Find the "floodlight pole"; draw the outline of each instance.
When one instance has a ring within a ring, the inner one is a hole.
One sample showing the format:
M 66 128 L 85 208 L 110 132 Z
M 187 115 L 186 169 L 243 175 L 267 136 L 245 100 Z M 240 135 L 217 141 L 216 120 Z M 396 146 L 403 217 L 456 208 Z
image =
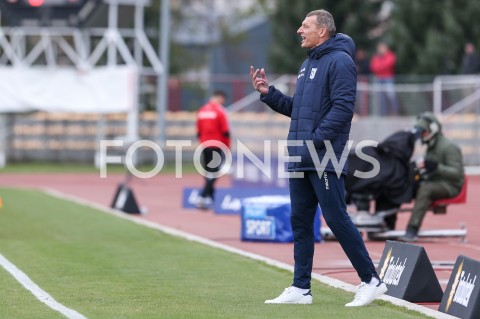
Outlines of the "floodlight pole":
M 116 39 L 113 38 L 115 33 L 118 28 L 118 1 L 110 1 L 108 7 L 108 33 L 109 31 L 108 55 L 107 64 L 110 66 L 115 66 L 117 63 L 117 56 Z
M 170 40 L 169 36 L 170 24 L 170 0 L 162 0 L 160 19 L 159 23 L 160 27 L 159 38 L 159 47 L 160 57 L 164 68 L 157 81 L 157 114 L 158 142 L 163 146 L 166 141 L 166 131 L 165 127 L 166 121 L 166 113 L 168 106 L 168 88 L 169 66 L 169 60 Z

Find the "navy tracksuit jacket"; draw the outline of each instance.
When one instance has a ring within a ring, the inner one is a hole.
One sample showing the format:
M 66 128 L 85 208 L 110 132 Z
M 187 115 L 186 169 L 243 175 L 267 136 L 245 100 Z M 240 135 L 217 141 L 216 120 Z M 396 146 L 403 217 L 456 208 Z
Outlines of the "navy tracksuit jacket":
M 313 223 L 317 205 L 320 204 L 323 216 L 363 282 L 369 282 L 372 276 L 378 276 L 360 234 L 346 213 L 344 177 L 347 171 L 346 160 L 348 153 L 344 148 L 348 141 L 356 94 L 356 70 L 353 60 L 355 45 L 351 38 L 343 34 L 337 34 L 319 46 L 308 50 L 308 57 L 300 67 L 295 95 L 290 98 L 271 85 L 267 95 L 261 96 L 261 100 L 274 110 L 291 118 L 288 140 L 303 140 L 302 146 L 288 146 L 289 156 L 300 156 L 301 162 L 290 162 L 287 170 L 291 172 L 302 172 L 305 178 L 290 178 L 289 182 L 292 209 L 291 222 L 294 235 L 294 246 L 295 268 L 293 285 L 300 288 L 310 288 L 311 275 L 314 249 Z M 340 163 L 345 160 L 345 166 L 336 169 L 330 160 L 326 166 L 318 165 L 326 155 Z M 329 152 L 324 141 L 330 142 L 331 147 Z M 308 147 L 306 141 L 313 144 Z M 313 157 L 309 150 L 313 150 Z

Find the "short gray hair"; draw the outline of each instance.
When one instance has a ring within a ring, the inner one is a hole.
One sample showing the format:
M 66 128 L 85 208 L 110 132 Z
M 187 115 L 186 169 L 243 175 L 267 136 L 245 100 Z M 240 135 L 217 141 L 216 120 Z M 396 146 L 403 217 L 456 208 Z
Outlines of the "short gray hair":
M 334 36 L 336 33 L 336 29 L 334 19 L 332 15 L 327 11 L 322 9 L 318 10 L 314 10 L 307 14 L 307 17 L 314 16 L 316 16 L 316 22 L 319 26 L 326 27 L 330 36 Z

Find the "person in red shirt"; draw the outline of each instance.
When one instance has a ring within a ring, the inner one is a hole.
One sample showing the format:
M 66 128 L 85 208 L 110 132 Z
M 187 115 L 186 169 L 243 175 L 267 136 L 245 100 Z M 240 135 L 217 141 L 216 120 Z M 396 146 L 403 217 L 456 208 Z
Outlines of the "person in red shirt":
M 370 61 L 370 68 L 376 79 L 376 81 L 381 87 L 379 94 L 380 111 L 382 115 L 388 115 L 388 105 L 390 106 L 394 115 L 399 115 L 399 107 L 394 88 L 394 81 L 396 60 L 396 56 L 390 49 L 386 43 L 380 42 L 377 46 L 377 51 Z
M 225 159 L 225 154 L 218 145 L 220 143 L 224 144 L 227 148 L 230 148 L 230 139 L 229 126 L 226 112 L 223 106 L 227 97 L 224 91 L 215 91 L 208 102 L 199 109 L 197 113 L 197 135 L 200 143 L 206 147 L 202 150 L 201 158 L 202 166 L 208 174 L 205 178 L 204 188 L 200 191 L 196 206 L 201 209 L 207 209 L 211 207 L 213 203 L 215 190 L 214 185 L 216 179 L 215 175 L 223 166 Z

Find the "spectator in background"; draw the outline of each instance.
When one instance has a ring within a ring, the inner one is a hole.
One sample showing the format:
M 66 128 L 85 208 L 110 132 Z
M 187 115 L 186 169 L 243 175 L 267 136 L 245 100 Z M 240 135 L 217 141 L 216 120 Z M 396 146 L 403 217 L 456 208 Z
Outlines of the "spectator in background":
M 357 75 L 360 76 L 366 76 L 370 75 L 370 61 L 365 50 L 362 48 L 358 48 L 355 55 L 355 63 L 357 71 Z
M 215 191 L 214 186 L 216 179 L 216 175 L 221 169 L 225 160 L 225 154 L 218 144 L 224 144 L 228 149 L 230 146 L 230 139 L 229 126 L 226 112 L 223 106 L 226 101 L 226 94 L 222 91 L 215 91 L 209 101 L 198 110 L 196 123 L 199 142 L 206 146 L 203 150 L 201 156 L 201 162 L 202 166 L 207 173 L 205 177 L 205 183 L 203 188 L 199 194 L 196 205 L 200 209 L 209 209 L 213 204 Z
M 356 52 L 355 59 L 355 63 L 357 71 L 357 80 L 359 84 L 357 87 L 356 112 L 361 115 L 368 115 L 368 92 L 366 89 L 366 85 L 368 85 L 370 72 L 370 61 L 365 50 L 362 48 L 358 48 Z
M 405 235 L 399 238 L 400 241 L 408 242 L 412 242 L 416 241 L 418 233 L 426 213 L 433 201 L 440 199 L 453 197 L 459 194 L 462 188 L 464 181 L 463 157 L 460 148 L 443 135 L 440 123 L 433 113 L 427 112 L 418 115 L 415 127 L 422 132 L 421 139 L 423 144 L 427 144 L 427 149 L 425 158 L 417 161 L 417 167 L 422 175 L 416 194 L 414 207 L 410 217 Z
M 395 115 L 399 115 L 399 108 L 397 98 L 395 93 L 394 80 L 395 75 L 396 55 L 393 53 L 385 42 L 380 42 L 377 46 L 376 54 L 373 56 L 370 62 L 370 68 L 375 77 L 376 81 L 380 86 L 380 90 L 378 95 L 378 101 L 380 105 L 380 115 L 387 115 L 391 114 Z M 392 112 L 388 112 L 390 108 Z
M 464 55 L 462 61 L 462 74 L 467 75 L 472 75 L 480 73 L 480 55 L 476 52 L 474 44 L 470 42 L 465 44 L 464 51 Z M 474 85 L 464 89 L 463 92 L 467 97 L 475 93 L 478 85 Z M 477 113 L 480 114 L 480 104 L 478 101 L 476 104 Z
M 464 55 L 462 61 L 462 74 L 473 74 L 480 73 L 480 56 L 476 53 L 474 44 L 469 42 L 465 44 Z

